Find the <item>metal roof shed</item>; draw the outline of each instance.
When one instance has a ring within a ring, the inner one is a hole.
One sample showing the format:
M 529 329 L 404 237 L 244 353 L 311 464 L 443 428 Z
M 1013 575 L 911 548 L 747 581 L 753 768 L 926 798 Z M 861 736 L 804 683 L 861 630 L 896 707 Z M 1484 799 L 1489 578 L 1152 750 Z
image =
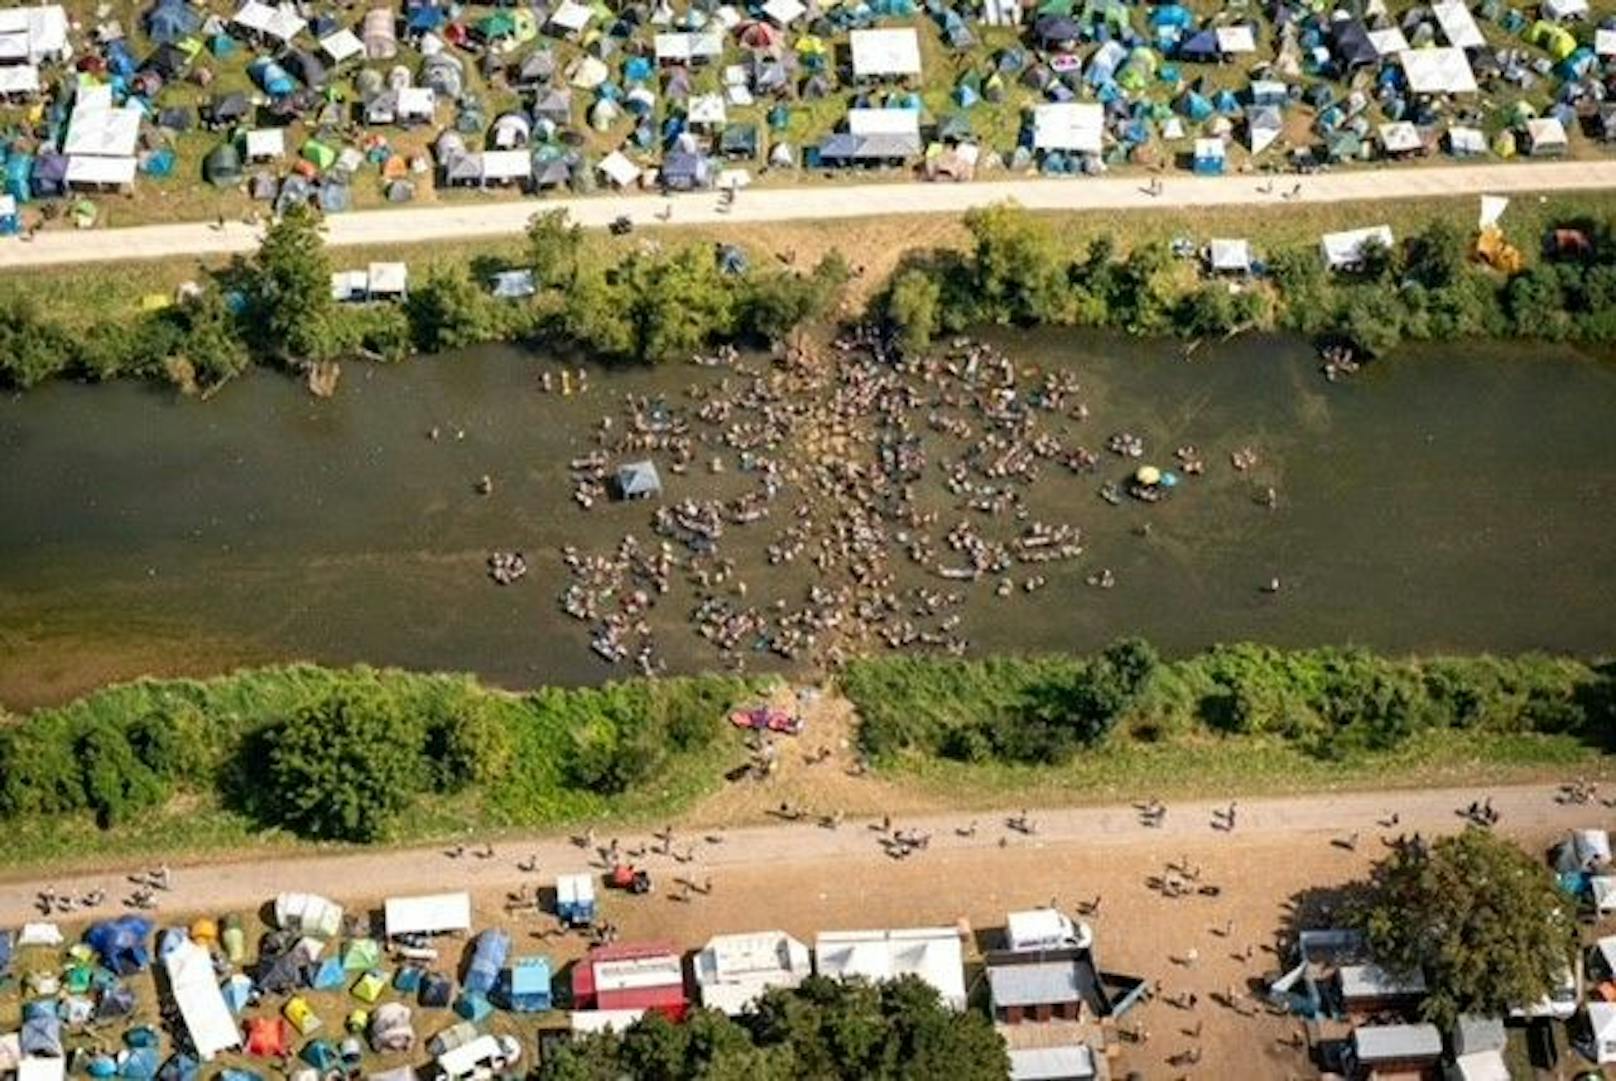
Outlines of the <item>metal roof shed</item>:
M 784 932 L 770 931 L 747 934 L 720 935 L 711 939 L 695 957 L 694 972 L 703 1005 L 733 1016 L 742 1012 L 767 990 L 776 987 L 796 987 L 811 970 L 810 952 L 803 943 Z
M 878 77 L 920 75 L 921 64 L 917 33 L 913 27 L 896 28 L 855 30 L 850 34 L 853 70 L 856 77 Z
M 459 892 L 400 898 L 387 898 L 384 907 L 386 934 L 391 937 L 403 934 L 431 934 L 468 931 L 471 925 L 471 907 L 469 893 Z
M 1417 1024 L 1360 1026 L 1353 1031 L 1352 1046 L 1355 1057 L 1360 1064 L 1395 1063 L 1438 1060 L 1443 1052 L 1441 1034 L 1434 1024 Z
M 1338 974 L 1342 996 L 1348 1003 L 1357 1000 L 1419 997 L 1427 993 L 1427 986 L 1422 973 L 1392 973 L 1375 964 L 1341 965 Z
M 1093 1052 L 1088 1046 L 1079 1044 L 1051 1047 L 1025 1048 L 1010 1050 L 1010 1081 L 1086 1081 L 1097 1076 Z

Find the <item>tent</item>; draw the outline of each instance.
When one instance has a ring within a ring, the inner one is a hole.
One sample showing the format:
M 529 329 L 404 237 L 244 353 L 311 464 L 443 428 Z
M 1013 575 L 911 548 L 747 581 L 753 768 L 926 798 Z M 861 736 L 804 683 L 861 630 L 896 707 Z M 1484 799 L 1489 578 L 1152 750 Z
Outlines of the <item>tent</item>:
M 62 1022 L 54 1013 L 47 1009 L 25 1015 L 19 1037 L 21 1053 L 24 1057 L 61 1058 L 64 1053 L 61 1037 Z
M 367 58 L 371 60 L 391 60 L 397 53 L 397 45 L 394 10 L 387 7 L 377 7 L 367 12 L 361 24 L 361 36 Z
M 1616 1062 L 1616 1004 L 1602 1001 L 1591 1001 L 1587 1007 L 1591 1046 L 1590 1050 L 1592 1059 L 1601 1065 Z
M 378 1005 L 371 1015 L 369 1021 L 369 1038 L 372 1048 L 379 1053 L 386 1052 L 411 1052 L 416 1042 L 416 1035 L 411 1023 L 411 1009 L 406 1005 L 394 1001 Z
M 322 938 L 334 937 L 341 930 L 342 908 L 323 897 L 306 893 L 282 893 L 275 899 L 274 914 L 276 926 L 302 934 Z
M 450 1004 L 453 991 L 453 981 L 445 974 L 437 972 L 429 972 L 422 977 L 418 996 L 418 1004 L 425 1008 L 444 1008 Z
M 1547 156 L 1564 154 L 1567 149 L 1567 134 L 1564 126 L 1560 120 L 1553 117 L 1532 118 L 1526 122 L 1528 150 L 1531 156 Z
M 139 916 L 127 915 L 115 919 L 96 923 L 86 932 L 85 941 L 108 969 L 120 975 L 127 975 L 143 970 L 150 962 L 150 954 L 146 939 L 151 935 L 151 922 Z
M 284 1018 L 277 1017 L 251 1018 L 246 1025 L 245 1052 L 250 1055 L 268 1058 L 287 1057 L 290 1053 L 291 1027 Z
M 387 988 L 387 980 L 384 974 L 376 969 L 363 974 L 350 990 L 353 996 L 368 1004 L 375 1004 Z
M 307 1037 L 322 1027 L 322 1022 L 306 999 L 301 996 L 295 996 L 287 1001 L 283 1009 L 284 1020 L 296 1028 L 300 1035 Z
M 344 969 L 351 972 L 373 969 L 381 962 L 381 950 L 375 939 L 359 938 L 349 942 L 344 952 L 342 963 Z
M 299 1054 L 299 1058 L 317 1071 L 323 1076 L 339 1066 L 341 1059 L 336 1047 L 327 1039 L 315 1039 L 305 1045 Z
M 198 1057 L 204 1062 L 210 1061 L 217 1053 L 241 1046 L 241 1038 L 233 1016 L 216 980 L 211 956 L 206 949 L 191 942 L 184 942 L 166 955 L 164 961 L 172 994 Z
M 627 500 L 646 499 L 661 495 L 662 487 L 659 474 L 654 463 L 649 460 L 644 460 L 624 464 L 617 469 L 615 479 L 617 490 L 620 498 Z
M 509 934 L 499 929 L 492 929 L 482 933 L 478 938 L 463 982 L 467 991 L 485 995 L 493 990 L 508 956 L 511 943 Z
M 239 1016 L 253 1000 L 253 981 L 245 975 L 237 973 L 227 978 L 220 987 L 227 1006 L 232 1013 Z
M 1193 156 L 1193 171 L 1199 175 L 1220 175 L 1224 172 L 1225 154 L 1225 144 L 1221 138 L 1202 138 L 1195 141 Z
M 240 183 L 243 175 L 241 158 L 232 142 L 223 142 L 210 151 L 203 162 L 203 173 L 206 180 L 216 187 L 232 187 Z
M 1277 140 L 1283 128 L 1283 122 L 1279 109 L 1273 106 L 1259 106 L 1248 111 L 1246 121 L 1248 132 L 1248 144 L 1253 154 L 1259 153 Z
M 1415 49 L 1399 54 L 1398 58 L 1410 90 L 1417 94 L 1476 93 L 1478 88 L 1473 71 L 1463 50 L 1456 47 Z
M 340 958 L 328 957 L 319 962 L 308 981 L 311 988 L 324 991 L 340 989 L 345 985 L 348 975 Z
M 154 44 L 173 44 L 196 33 L 200 27 L 200 19 L 196 10 L 184 0 L 161 0 L 146 17 L 147 35 Z

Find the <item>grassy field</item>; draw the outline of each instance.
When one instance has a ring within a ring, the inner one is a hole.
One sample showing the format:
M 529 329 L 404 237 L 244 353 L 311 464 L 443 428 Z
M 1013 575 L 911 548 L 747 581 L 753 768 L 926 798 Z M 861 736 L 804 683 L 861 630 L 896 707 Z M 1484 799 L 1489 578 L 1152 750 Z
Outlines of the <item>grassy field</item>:
M 1467 230 L 1475 229 L 1477 201 L 1467 197 L 1330 204 L 1292 204 L 1257 217 L 1240 207 L 1039 213 L 1038 217 L 1068 250 L 1079 253 L 1098 236 L 1111 236 L 1122 250 L 1141 243 L 1187 238 L 1201 244 L 1214 235 L 1250 237 L 1258 256 L 1291 245 L 1311 245 L 1325 231 L 1385 223 L 1401 238 L 1439 217 Z M 793 254 L 797 266 L 808 267 L 827 251 L 839 250 L 865 271 L 850 288 L 850 311 L 879 286 L 906 255 L 934 249 L 964 250 L 969 239 L 957 215 L 725 226 L 669 226 L 635 237 L 615 238 L 600 232 L 587 234 L 591 257 L 609 261 L 651 238 L 666 245 L 727 243 L 746 248 L 755 264 L 766 265 Z M 32 297 L 51 315 L 78 326 L 133 313 L 147 295 L 171 296 L 182 281 L 201 280 L 229 265 L 218 261 L 182 259 L 0 273 L 0 297 Z M 1532 261 L 1538 255 L 1539 239 L 1550 226 L 1580 219 L 1601 220 L 1616 216 L 1616 193 L 1573 193 L 1516 197 L 1502 221 L 1509 236 Z M 362 266 L 373 259 L 404 259 L 419 271 L 436 262 L 521 262 L 524 241 L 513 239 L 341 248 L 331 254 L 336 266 Z M 533 201 L 535 214 L 545 209 L 543 200 Z

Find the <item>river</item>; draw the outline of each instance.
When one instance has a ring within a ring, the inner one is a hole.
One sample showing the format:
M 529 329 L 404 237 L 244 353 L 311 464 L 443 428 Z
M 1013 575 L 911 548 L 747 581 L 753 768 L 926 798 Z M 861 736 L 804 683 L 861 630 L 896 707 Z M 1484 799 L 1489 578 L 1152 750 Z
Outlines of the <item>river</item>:
M 607 551 L 628 531 L 650 539 L 646 504 L 573 505 L 566 461 L 591 449 L 593 426 L 626 393 L 680 399 L 684 388 L 724 373 L 689 366 L 593 373 L 587 393 L 566 398 L 540 389 L 539 373 L 554 362 L 510 348 L 487 348 L 390 367 L 349 365 L 336 398 L 316 401 L 289 378 L 256 372 L 203 405 L 154 387 L 52 385 L 0 405 L 0 702 L 26 708 L 141 672 L 206 674 L 242 663 L 295 659 L 470 670 L 505 686 L 589 682 L 633 673 L 591 654 L 587 629 L 559 611 L 562 544 Z M 1002 598 L 978 584 L 958 611 L 973 651 L 1088 649 L 1123 633 L 1143 634 L 1173 652 L 1239 638 L 1291 645 L 1353 642 L 1389 650 L 1608 651 L 1616 620 L 1616 368 L 1555 346 L 1508 344 L 1414 348 L 1339 385 L 1325 382 L 1305 344 L 1280 337 L 1240 340 L 1180 360 L 1177 344 L 1041 331 L 996 338 L 1018 362 L 1074 372 L 1091 415 L 1073 428 L 1094 449 L 1118 429 L 1144 437 L 1148 460 L 1170 467 L 1173 447 L 1195 443 L 1208 465 L 1163 504 L 1110 506 L 1095 495 L 1100 480 L 1124 476 L 1137 464 L 1102 452 L 1099 477 L 1049 467 L 1027 497 L 1033 516 L 1082 526 L 1084 556 L 1041 566 L 1045 588 Z M 712 667 L 717 654 L 684 624 L 692 602 L 679 582 L 652 614 L 660 653 L 672 671 Z M 816 576 L 808 566 L 769 567 L 760 556 L 772 526 L 726 548 L 758 598 L 797 597 Z M 724 475 L 663 473 L 668 499 L 737 488 L 733 458 Z M 491 549 L 523 550 L 531 572 L 511 587 L 495 587 L 483 573 Z M 950 521 L 961 516 L 931 472 L 920 499 Z M 1230 451 L 1251 446 L 1260 461 L 1245 473 L 1230 467 Z M 1114 572 L 1115 588 L 1097 589 L 1084 580 L 1102 566 Z M 1271 484 L 1279 495 L 1272 510 L 1254 498 Z M 489 497 L 473 490 L 482 473 L 496 482 Z

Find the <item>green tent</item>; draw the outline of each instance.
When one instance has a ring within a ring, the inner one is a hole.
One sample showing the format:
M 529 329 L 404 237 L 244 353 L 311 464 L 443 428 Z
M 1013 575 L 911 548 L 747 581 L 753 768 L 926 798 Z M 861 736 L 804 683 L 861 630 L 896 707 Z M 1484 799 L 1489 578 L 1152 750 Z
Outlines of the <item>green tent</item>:
M 239 183 L 243 175 L 241 156 L 232 142 L 224 142 L 215 147 L 205 158 L 203 164 L 204 178 L 211 184 L 217 187 L 230 187 Z
M 305 142 L 300 151 L 302 157 L 317 167 L 322 172 L 331 168 L 337 160 L 337 151 L 331 147 L 315 139 L 311 138 Z
M 484 17 L 476 22 L 476 29 L 479 36 L 486 41 L 492 41 L 514 36 L 517 28 L 514 16 L 508 11 L 500 10 Z
M 368 1004 L 374 1004 L 387 988 L 388 981 L 386 975 L 375 969 L 367 972 L 355 983 L 351 989 L 353 996 Z
M 369 938 L 358 938 L 349 942 L 343 956 L 343 968 L 348 971 L 363 971 L 376 968 L 380 962 L 381 954 L 380 947 L 376 940 Z

